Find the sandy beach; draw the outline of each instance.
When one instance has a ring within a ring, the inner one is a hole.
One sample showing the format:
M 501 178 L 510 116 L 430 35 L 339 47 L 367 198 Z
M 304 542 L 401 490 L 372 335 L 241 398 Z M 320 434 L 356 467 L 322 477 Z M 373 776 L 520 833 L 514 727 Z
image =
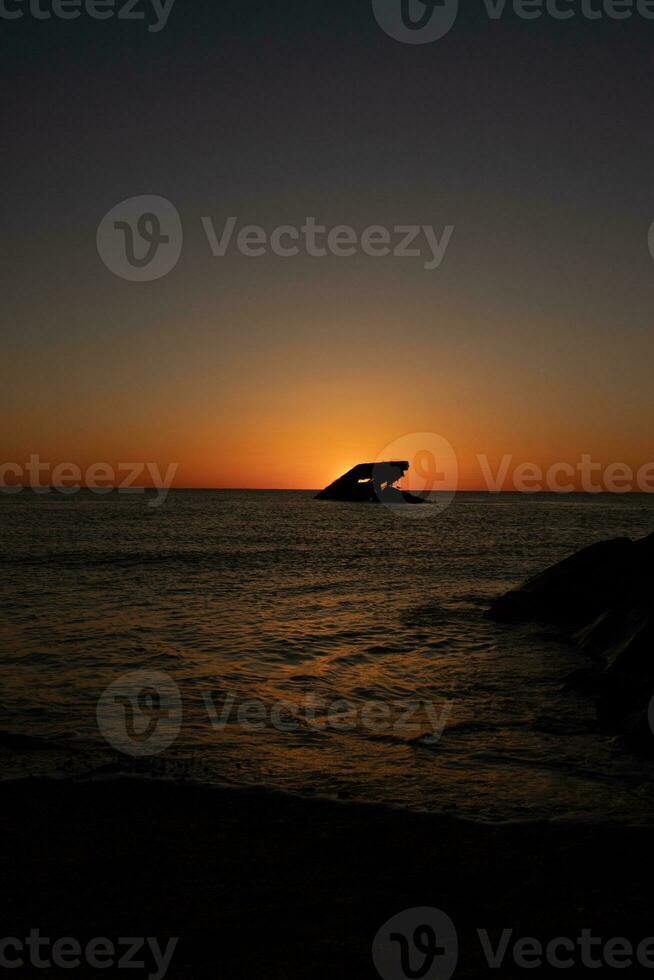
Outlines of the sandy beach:
M 430 814 L 304 798 L 273 792 L 121 778 L 77 781 L 27 780 L 2 785 L 0 860 L 3 871 L 1 913 L 4 936 L 26 937 L 33 928 L 49 939 L 72 936 L 83 943 L 92 937 L 157 937 L 163 948 L 170 937 L 179 937 L 167 976 L 173 978 L 374 977 L 370 948 L 378 928 L 396 912 L 422 905 L 445 910 L 457 927 L 460 952 L 456 977 L 524 976 L 509 951 L 501 969 L 489 969 L 476 930 L 486 928 L 494 947 L 505 929 L 513 930 L 511 942 L 521 937 L 577 937 L 585 927 L 604 940 L 625 936 L 636 944 L 653 932 L 650 895 L 654 862 L 653 829 L 568 821 L 483 824 Z M 19 975 L 56 976 L 66 971 L 24 968 Z M 573 976 L 586 972 L 580 963 Z

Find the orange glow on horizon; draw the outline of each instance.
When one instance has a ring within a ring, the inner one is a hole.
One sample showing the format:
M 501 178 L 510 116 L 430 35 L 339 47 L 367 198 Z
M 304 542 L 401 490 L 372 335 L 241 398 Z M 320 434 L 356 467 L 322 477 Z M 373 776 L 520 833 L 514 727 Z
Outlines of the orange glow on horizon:
M 24 463 L 33 452 L 50 463 L 72 462 L 84 469 L 97 462 L 156 461 L 162 470 L 177 463 L 175 488 L 321 489 L 358 463 L 376 461 L 388 446 L 407 433 L 435 432 L 447 439 L 457 453 L 459 490 L 488 490 L 477 456 L 485 455 L 494 474 L 506 455 L 512 456 L 512 467 L 531 462 L 545 470 L 558 461 L 576 465 L 585 453 L 605 467 L 622 461 L 636 471 L 654 456 L 648 435 L 654 422 L 650 392 L 649 334 L 643 341 L 636 376 L 630 364 L 627 383 L 618 386 L 620 363 L 603 334 L 593 336 L 597 355 L 590 373 L 586 347 L 563 347 L 580 335 L 560 324 L 561 344 L 534 348 L 515 334 L 476 332 L 474 321 L 453 310 L 444 336 L 445 311 L 411 340 L 399 326 L 406 311 L 379 308 L 378 316 L 351 322 L 315 322 L 315 307 L 299 294 L 294 296 L 295 320 L 286 323 L 282 342 L 274 321 L 249 345 L 242 342 L 248 327 L 234 316 L 234 338 L 219 341 L 211 318 L 188 326 L 188 334 L 175 322 L 161 327 L 137 353 L 128 337 L 94 335 L 86 368 L 63 385 L 60 379 L 76 350 L 55 345 L 37 362 L 25 362 L 35 397 L 22 400 L 0 450 L 0 462 Z M 409 474 L 409 488 L 421 490 Z M 156 362 L 149 355 L 156 342 Z

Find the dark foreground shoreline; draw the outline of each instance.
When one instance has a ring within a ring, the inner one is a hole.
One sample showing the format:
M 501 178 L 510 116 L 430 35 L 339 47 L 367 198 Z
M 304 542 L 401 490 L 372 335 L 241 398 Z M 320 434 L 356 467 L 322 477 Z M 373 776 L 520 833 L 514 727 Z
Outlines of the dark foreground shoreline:
M 500 970 L 488 968 L 475 930 L 485 927 L 495 945 L 503 929 L 513 929 L 513 940 L 532 935 L 546 943 L 556 937 L 577 938 L 585 927 L 600 938 L 628 937 L 635 945 L 653 934 L 654 828 L 570 821 L 481 824 L 439 815 L 297 797 L 261 789 L 215 788 L 191 784 L 121 778 L 110 780 L 25 780 L 0 784 L 1 936 L 26 937 L 33 928 L 49 938 L 74 937 L 83 943 L 94 937 L 158 937 L 163 947 L 170 937 L 180 937 L 167 976 L 171 978 L 358 978 L 376 977 L 369 950 L 377 930 L 391 916 L 409 907 L 434 906 L 447 912 L 459 932 L 460 958 L 454 977 L 561 976 L 561 970 L 517 968 L 509 952 Z M 7 976 L 147 976 L 147 970 L 25 969 L 5 971 Z M 654 975 L 654 970 L 633 966 L 625 975 Z M 578 964 L 567 975 L 597 973 Z

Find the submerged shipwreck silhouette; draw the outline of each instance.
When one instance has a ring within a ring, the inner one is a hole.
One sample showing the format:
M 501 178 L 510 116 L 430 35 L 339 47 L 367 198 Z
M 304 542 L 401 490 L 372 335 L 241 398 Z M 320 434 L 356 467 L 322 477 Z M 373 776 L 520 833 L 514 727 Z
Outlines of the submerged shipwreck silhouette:
M 315 499 L 321 500 L 361 502 L 378 502 L 394 504 L 422 504 L 428 501 L 394 486 L 409 468 L 409 461 L 387 461 L 375 463 L 361 463 L 351 469 L 317 494 Z

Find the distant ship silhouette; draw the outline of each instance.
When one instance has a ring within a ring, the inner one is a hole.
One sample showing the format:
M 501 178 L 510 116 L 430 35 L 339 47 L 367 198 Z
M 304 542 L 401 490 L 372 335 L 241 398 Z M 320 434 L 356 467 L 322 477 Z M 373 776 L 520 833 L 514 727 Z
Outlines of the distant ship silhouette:
M 375 463 L 361 463 L 352 468 L 317 494 L 315 499 L 320 500 L 385 503 L 394 504 L 421 504 L 429 502 L 406 491 L 399 490 L 394 485 L 409 468 L 409 461 L 387 461 Z

